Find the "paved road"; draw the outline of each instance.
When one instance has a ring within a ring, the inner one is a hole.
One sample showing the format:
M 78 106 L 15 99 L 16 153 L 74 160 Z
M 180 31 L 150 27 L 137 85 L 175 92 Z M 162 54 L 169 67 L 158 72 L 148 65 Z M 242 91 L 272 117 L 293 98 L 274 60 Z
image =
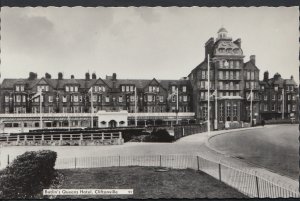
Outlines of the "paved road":
M 253 130 L 248 130 L 223 134 L 210 138 L 209 142 L 212 147 L 217 149 L 228 155 L 235 156 L 251 163 L 261 166 L 292 178 L 296 180 L 298 179 L 299 171 L 299 144 L 298 140 L 299 134 L 298 129 L 298 125 L 282 125 L 280 126 L 267 127 L 260 129 L 256 129 L 254 133 Z
M 274 181 L 278 180 L 291 186 L 296 190 L 298 190 L 298 181 L 274 173 L 262 168 L 258 168 L 243 161 L 233 158 L 228 155 L 219 152 L 219 150 L 211 149 L 208 145 L 208 133 L 201 133 L 199 134 L 191 135 L 183 138 L 174 143 L 126 143 L 121 146 L 90 146 L 52 147 L 53 146 L 45 147 L 34 146 L 20 147 L 5 147 L 1 148 L 1 157 L 0 159 L 2 168 L 7 164 L 7 155 L 10 154 L 10 160 L 16 156 L 30 150 L 50 149 L 56 151 L 58 154 L 58 158 L 68 158 L 92 156 L 116 156 L 120 155 L 124 156 L 129 155 L 166 155 L 171 154 L 198 155 L 202 157 L 216 162 L 221 161 L 222 163 L 232 167 L 243 167 L 246 169 L 255 170 L 260 175 L 266 178 L 275 178 Z M 216 131 L 211 133 L 211 135 L 215 135 L 229 131 Z M 263 128 L 248 128 L 256 131 Z M 237 129 L 234 131 L 240 131 L 246 129 Z M 275 126 L 266 126 L 271 127 Z

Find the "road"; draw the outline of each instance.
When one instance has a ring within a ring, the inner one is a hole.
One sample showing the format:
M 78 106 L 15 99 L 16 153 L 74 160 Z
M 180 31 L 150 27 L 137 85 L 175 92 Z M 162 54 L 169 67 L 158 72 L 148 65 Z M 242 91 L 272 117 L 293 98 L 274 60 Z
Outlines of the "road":
M 298 179 L 299 171 L 299 144 L 298 140 L 299 134 L 298 129 L 298 125 L 280 125 L 282 126 L 269 127 L 253 130 L 247 130 L 222 134 L 211 138 L 209 142 L 212 147 L 224 153 L 241 159 L 259 166 L 261 166 L 292 178 L 296 180 Z

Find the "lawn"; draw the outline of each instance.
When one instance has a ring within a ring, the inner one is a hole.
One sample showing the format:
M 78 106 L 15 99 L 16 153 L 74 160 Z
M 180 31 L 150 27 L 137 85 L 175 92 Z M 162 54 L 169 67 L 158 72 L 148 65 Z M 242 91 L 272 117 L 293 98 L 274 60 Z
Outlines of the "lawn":
M 133 198 L 137 199 L 150 198 L 245 198 L 246 196 L 234 189 L 202 172 L 198 172 L 192 169 L 180 170 L 171 169 L 165 172 L 157 172 L 157 167 L 111 167 L 109 168 L 77 169 L 58 170 L 65 176 L 59 189 L 117 189 L 133 189 L 134 193 L 133 195 L 113 195 L 109 196 L 97 195 L 66 196 L 66 195 L 57 197 L 58 199 L 77 198 L 85 199 L 86 198 Z
M 298 140 L 299 134 L 298 129 L 298 125 L 281 125 L 275 127 L 241 131 L 223 134 L 214 137 L 210 139 L 210 144 L 218 150 L 222 151 L 232 156 L 235 156 L 241 159 L 256 165 L 264 167 L 278 173 L 292 178 L 298 181 L 299 169 L 299 144 Z

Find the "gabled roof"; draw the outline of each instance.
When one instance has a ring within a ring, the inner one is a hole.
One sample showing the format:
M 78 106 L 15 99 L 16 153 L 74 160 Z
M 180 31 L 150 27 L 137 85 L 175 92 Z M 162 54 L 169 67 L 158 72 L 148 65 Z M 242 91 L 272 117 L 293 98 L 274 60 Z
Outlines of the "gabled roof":
M 245 63 L 244 64 L 244 69 L 252 69 L 259 70 L 259 69 L 253 62 L 249 61 Z
M 293 85 L 297 86 L 297 83 L 293 80 L 295 79 L 286 79 L 284 80 L 286 85 Z

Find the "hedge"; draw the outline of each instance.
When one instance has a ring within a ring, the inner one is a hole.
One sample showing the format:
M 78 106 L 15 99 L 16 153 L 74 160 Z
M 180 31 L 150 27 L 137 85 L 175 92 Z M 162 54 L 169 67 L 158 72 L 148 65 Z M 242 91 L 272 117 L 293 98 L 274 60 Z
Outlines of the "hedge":
M 144 140 L 146 142 L 173 142 L 175 140 L 174 137 L 175 136 L 171 136 L 166 129 L 157 129 L 159 130 L 154 129 L 151 133 L 151 134 L 145 137 Z
M 35 152 L 34 151 L 26 152 L 15 159 L 8 167 L 3 170 L 0 176 L 0 198 L 10 199 L 14 198 L 25 199 L 32 198 L 50 185 L 55 176 L 56 172 L 54 168 L 57 156 L 56 152 L 48 150 L 43 150 Z

